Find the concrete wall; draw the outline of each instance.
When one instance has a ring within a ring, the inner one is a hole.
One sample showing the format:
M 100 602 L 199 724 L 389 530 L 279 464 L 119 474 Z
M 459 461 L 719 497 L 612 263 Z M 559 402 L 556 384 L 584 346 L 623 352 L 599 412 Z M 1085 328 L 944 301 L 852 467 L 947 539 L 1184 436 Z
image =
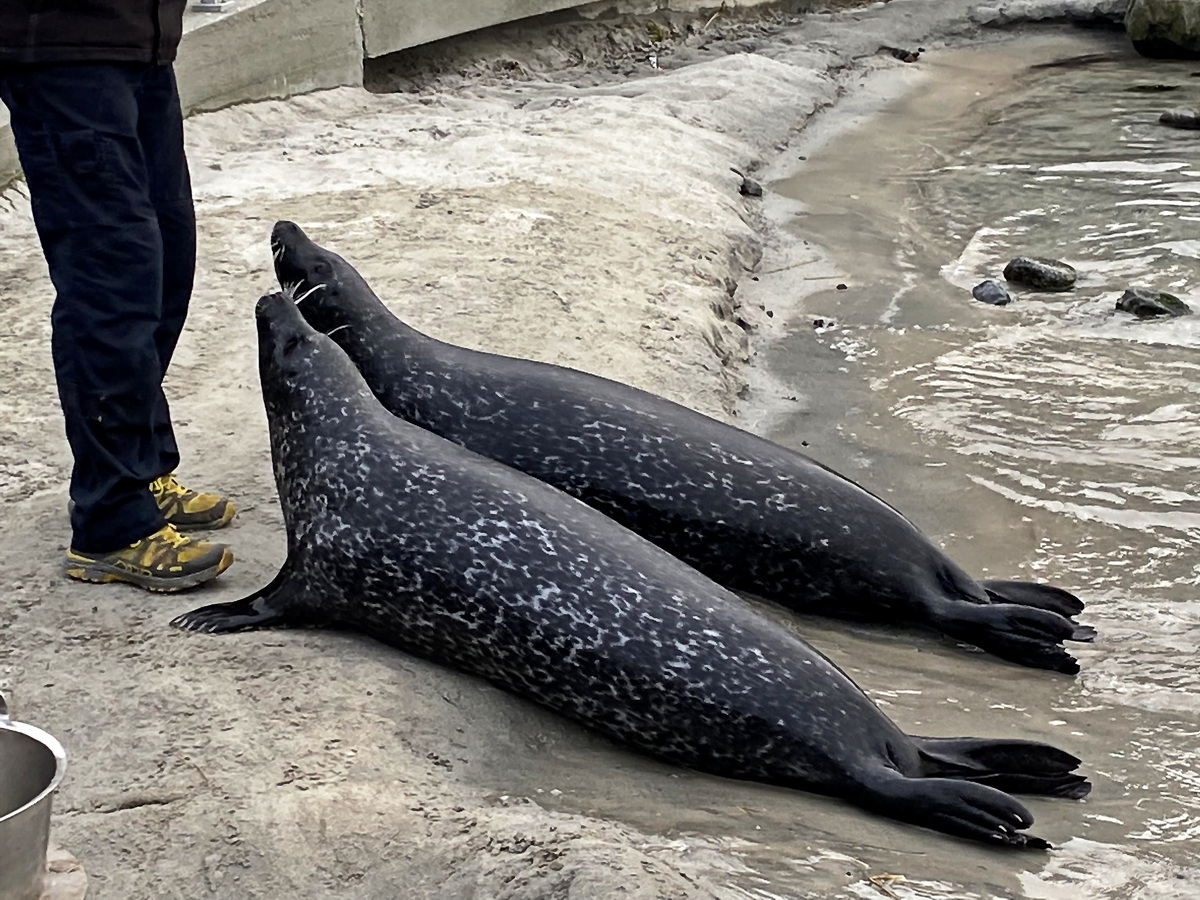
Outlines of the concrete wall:
M 363 4 L 363 28 L 366 56 L 376 57 L 458 34 L 568 8 L 592 5 L 571 0 L 403 0 L 396 2 L 381 0 L 367 0 Z
M 322 0 L 313 3 L 302 0 L 240 0 L 227 12 L 218 14 L 189 11 L 185 16 L 185 32 L 175 69 L 185 114 L 224 107 L 235 103 L 283 97 L 336 86 L 362 83 L 362 34 L 354 0 Z
M 185 31 L 176 68 L 185 114 L 249 101 L 283 97 L 336 86 L 362 84 L 362 60 L 482 28 L 574 7 L 585 13 L 615 8 L 646 14 L 658 8 L 695 9 L 720 6 L 720 0 L 540 0 L 239 0 L 222 13 L 186 11 Z M 20 172 L 6 109 L 0 104 L 0 186 L 6 185 Z M 772 0 L 735 0 L 730 6 L 760 5 Z

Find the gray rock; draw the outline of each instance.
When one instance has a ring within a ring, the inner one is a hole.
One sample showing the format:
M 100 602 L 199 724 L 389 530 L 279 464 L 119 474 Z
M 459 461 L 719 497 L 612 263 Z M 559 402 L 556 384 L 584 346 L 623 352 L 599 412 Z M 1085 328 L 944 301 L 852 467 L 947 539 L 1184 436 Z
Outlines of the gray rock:
M 1008 0 L 1001 2 L 992 1 L 974 8 L 970 15 L 973 21 L 983 26 L 997 27 L 1034 22 L 1062 21 L 1085 24 L 1110 25 L 1119 25 L 1126 11 L 1127 0 Z
M 1011 300 L 1009 293 L 1000 285 L 996 281 L 986 280 L 972 288 L 972 295 L 976 300 L 993 305 L 1001 306 L 1009 304 Z
M 1159 123 L 1172 127 L 1180 129 L 1200 130 L 1200 109 L 1177 108 L 1163 112 L 1158 119 Z
M 1065 262 L 1044 258 L 1022 256 L 1012 259 L 1003 270 L 1004 278 L 1009 282 L 1024 285 L 1039 291 L 1067 291 L 1073 287 L 1077 276 L 1076 270 Z
M 739 187 L 739 191 L 742 195 L 752 197 L 759 197 L 763 196 L 763 189 L 761 185 L 753 179 L 743 176 L 743 179 Z
M 751 197 L 759 197 L 763 196 L 763 188 L 758 182 L 750 178 L 736 168 L 731 167 L 731 171 L 740 176 L 742 180 L 739 186 L 739 193 L 744 196 Z
M 1125 25 L 1127 33 L 1136 51 L 1143 56 L 1154 58 L 1185 59 L 1200 59 L 1200 4 L 1195 0 L 1132 0 L 1125 15 Z
M 1167 316 L 1178 316 L 1191 314 L 1191 308 L 1176 296 L 1168 293 L 1147 288 L 1133 287 L 1126 290 L 1115 306 L 1118 310 L 1131 313 L 1139 318 L 1151 318 Z

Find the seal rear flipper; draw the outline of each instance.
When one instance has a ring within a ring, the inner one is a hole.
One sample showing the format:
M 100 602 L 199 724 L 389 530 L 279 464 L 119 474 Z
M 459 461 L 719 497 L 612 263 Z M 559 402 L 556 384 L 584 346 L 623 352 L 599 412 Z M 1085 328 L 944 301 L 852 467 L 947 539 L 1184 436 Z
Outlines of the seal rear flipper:
M 909 778 L 890 768 L 879 770 L 864 783 L 865 793 L 854 798 L 865 807 L 895 819 L 960 837 L 1008 847 L 1039 850 L 1052 848 L 1044 839 L 1023 832 L 1033 824 L 1033 816 L 1022 804 L 1002 791 L 982 784 L 946 778 Z
M 982 604 L 954 602 L 942 607 L 931 625 L 949 636 L 966 642 L 1006 660 L 1031 667 L 1048 669 L 1073 675 L 1079 671 L 1078 661 L 1061 645 L 1064 640 L 1092 641 L 1096 630 L 1078 624 L 1057 613 L 1030 606 L 1004 603 Z
M 1055 747 L 1038 742 L 1021 740 L 999 740 L 975 738 L 935 738 L 910 736 L 918 750 L 925 775 L 933 777 L 948 777 L 984 784 L 1006 792 L 1034 794 L 1075 799 L 1083 798 L 1091 791 L 1091 783 L 1073 771 L 1081 764 L 1078 758 Z
M 979 584 L 985 589 L 993 603 L 1009 603 L 1043 609 L 1070 618 L 1083 611 L 1085 604 L 1079 598 L 1065 590 L 1052 586 L 1020 581 L 994 580 L 980 580 Z
M 238 601 L 204 606 L 178 616 L 170 622 L 172 626 L 186 630 L 214 633 L 227 633 L 250 630 L 277 625 L 292 624 L 293 618 L 288 612 L 291 589 L 285 582 L 285 570 L 279 573 L 268 585 L 251 595 Z

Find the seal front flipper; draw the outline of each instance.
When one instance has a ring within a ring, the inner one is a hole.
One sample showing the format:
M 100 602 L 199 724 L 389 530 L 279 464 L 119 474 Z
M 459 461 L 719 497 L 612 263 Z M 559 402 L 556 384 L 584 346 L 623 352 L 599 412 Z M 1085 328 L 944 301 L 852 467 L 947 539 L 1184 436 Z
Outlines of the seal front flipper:
M 1039 850 L 1052 848 L 1044 839 L 1022 832 L 1033 824 L 1033 816 L 1024 806 L 1004 792 L 986 785 L 946 778 L 910 778 L 889 767 L 874 770 L 861 787 L 867 792 L 854 797 L 863 805 L 889 817 L 964 838 L 1018 848 Z
M 1055 747 L 1039 742 L 1013 739 L 941 738 L 910 736 L 918 750 L 923 774 L 929 777 L 948 777 L 987 785 L 1006 792 L 1033 794 L 1081 800 L 1090 793 L 1091 785 L 1084 777 L 1074 773 L 1081 761 L 1076 757 Z
M 293 617 L 289 615 L 291 589 L 284 579 L 285 572 L 281 571 L 271 583 L 248 597 L 232 602 L 204 606 L 181 615 L 170 621 L 172 626 L 186 630 L 214 633 L 227 633 L 250 630 L 272 626 L 294 624 Z
M 961 640 L 1009 661 L 1027 666 L 1052 670 L 1073 675 L 1079 671 L 1078 661 L 1061 645 L 1064 640 L 1092 641 L 1097 633 L 1091 627 L 1080 625 L 1057 613 L 1031 606 L 1006 603 L 978 604 L 962 602 L 952 602 L 941 606 L 933 626 L 950 637 Z

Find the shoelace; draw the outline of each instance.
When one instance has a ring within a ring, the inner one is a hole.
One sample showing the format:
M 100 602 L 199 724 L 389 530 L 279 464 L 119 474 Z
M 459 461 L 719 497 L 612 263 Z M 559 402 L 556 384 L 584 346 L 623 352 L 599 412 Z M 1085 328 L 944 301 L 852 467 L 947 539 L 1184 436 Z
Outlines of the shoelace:
M 173 473 L 161 477 L 156 480 L 157 492 L 164 494 L 171 494 L 178 497 L 184 497 L 189 493 L 187 489 L 177 482 Z
M 152 536 L 168 544 L 172 547 L 178 549 L 190 543 L 191 539 L 179 532 L 172 525 L 168 525 Z M 135 541 L 129 546 L 132 548 L 138 546 L 142 541 Z

